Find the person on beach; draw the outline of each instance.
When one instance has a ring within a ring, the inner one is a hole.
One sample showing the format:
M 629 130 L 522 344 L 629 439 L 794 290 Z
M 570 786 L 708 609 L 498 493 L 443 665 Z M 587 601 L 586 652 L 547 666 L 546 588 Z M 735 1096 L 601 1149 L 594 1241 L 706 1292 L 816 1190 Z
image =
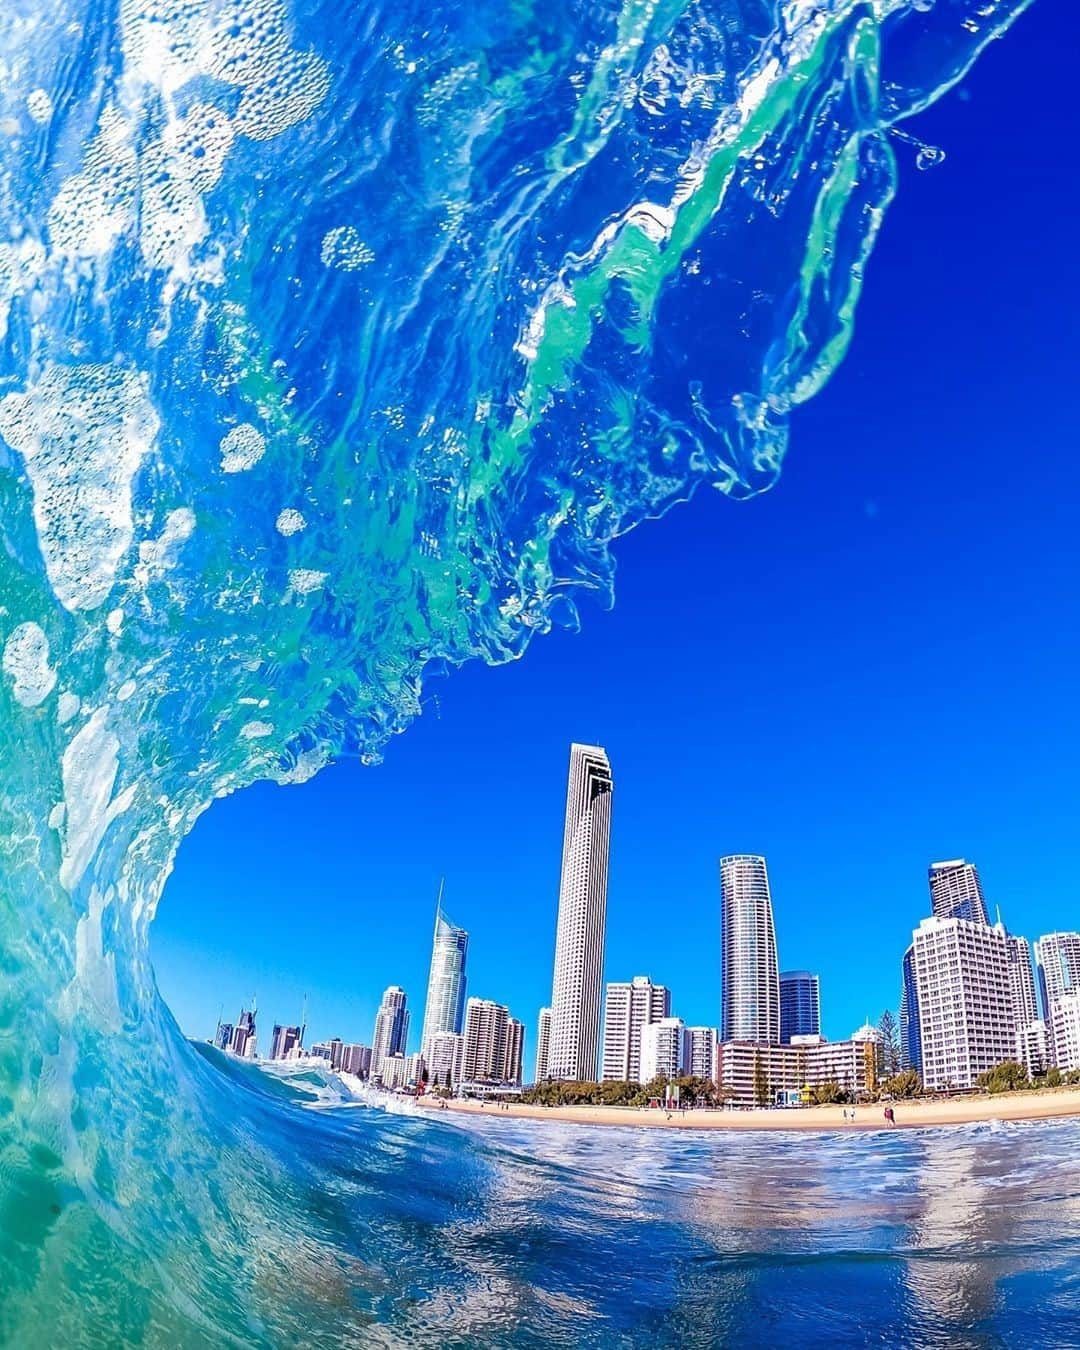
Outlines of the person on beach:
M 893 1107 L 889 1106 L 884 1109 L 884 1116 L 887 1122 L 891 1125 L 895 1125 L 895 1116 Z

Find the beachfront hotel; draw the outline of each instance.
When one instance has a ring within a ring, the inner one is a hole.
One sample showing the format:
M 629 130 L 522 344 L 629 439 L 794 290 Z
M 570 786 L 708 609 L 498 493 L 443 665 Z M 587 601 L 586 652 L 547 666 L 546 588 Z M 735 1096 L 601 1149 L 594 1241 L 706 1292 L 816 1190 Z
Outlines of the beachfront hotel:
M 949 861 L 932 863 L 929 868 L 928 876 L 933 916 L 941 918 L 958 918 L 985 925 L 990 923 L 977 868 L 962 858 Z
M 397 986 L 389 986 L 384 992 L 375 1020 L 372 1043 L 371 1074 L 375 1078 L 382 1074 L 384 1061 L 392 1056 L 404 1056 L 407 1044 L 410 1015 L 407 1009 L 407 998 L 404 990 Z
M 641 1041 L 643 1028 L 670 1016 L 671 1002 L 670 991 L 663 985 L 654 984 L 648 976 L 636 976 L 629 982 L 611 982 L 606 985 L 601 1073 L 602 1081 L 642 1083 L 648 1081 L 641 1068 Z
M 992 927 L 979 921 L 932 916 L 923 920 L 913 935 L 913 961 L 921 1047 L 921 1074 L 924 1086 L 930 1091 L 969 1090 L 976 1086 L 979 1075 L 1015 1057 L 1017 1025 L 1013 1004 L 1013 979 L 1010 973 L 1009 939 L 1002 925 Z
M 570 754 L 551 1009 L 551 1034 L 546 1076 L 563 1080 L 596 1080 L 598 1060 L 613 780 L 607 754 L 601 747 L 573 743 Z
M 537 1046 L 534 1079 L 539 1084 L 547 1079 L 550 1048 L 551 1026 L 551 1010 L 548 1006 L 540 1010 L 538 1020 Z
M 726 856 L 720 859 L 722 956 L 722 1040 L 777 1044 L 780 1040 L 780 994 L 775 929 L 765 857 L 739 854 Z
M 794 1036 L 817 1035 L 821 1033 L 819 976 L 807 971 L 781 972 L 779 979 L 780 1001 L 780 1039 L 782 1044 L 790 1044 Z
M 420 1050 L 426 1061 L 430 1063 L 433 1038 L 440 1032 L 460 1033 L 462 1029 L 466 989 L 466 961 L 468 945 L 468 933 L 450 922 L 442 911 L 442 884 L 437 902 L 431 959 Z

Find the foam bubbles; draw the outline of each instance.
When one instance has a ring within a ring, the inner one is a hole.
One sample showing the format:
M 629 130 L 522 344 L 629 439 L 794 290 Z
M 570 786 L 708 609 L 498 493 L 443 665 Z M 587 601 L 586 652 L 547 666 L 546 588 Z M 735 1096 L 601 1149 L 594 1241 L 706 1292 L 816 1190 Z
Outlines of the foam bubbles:
M 13 697 L 24 707 L 33 708 L 42 703 L 56 685 L 57 673 L 49 664 L 49 642 L 44 632 L 36 622 L 24 622 L 14 629 L 5 643 L 2 661 L 3 672 L 11 680 Z
M 265 438 L 252 424 L 244 423 L 235 427 L 226 434 L 220 442 L 221 466 L 223 473 L 237 473 L 249 470 L 262 458 L 265 452 Z
M 45 89 L 36 87 L 27 97 L 26 102 L 27 110 L 31 118 L 35 123 L 44 124 L 49 121 L 53 113 L 53 105 L 51 97 Z
M 301 596 L 310 594 L 319 590 L 324 586 L 329 574 L 324 571 L 305 568 L 298 568 L 289 570 L 289 581 L 290 589 L 296 594 Z
M 334 227 L 326 233 L 322 241 L 320 257 L 325 266 L 345 271 L 358 270 L 374 261 L 375 254 L 362 240 L 357 229 L 352 225 Z
M 298 510 L 287 508 L 280 512 L 275 522 L 277 531 L 284 536 L 290 536 L 306 529 L 306 521 L 304 517 Z
M 48 580 L 60 603 L 70 611 L 94 609 L 106 599 L 113 586 L 118 567 L 132 540 L 132 479 L 155 439 L 160 425 L 142 376 L 115 365 L 50 365 L 24 393 L 10 393 L 0 400 L 0 435 L 22 455 L 34 494 L 34 519 Z

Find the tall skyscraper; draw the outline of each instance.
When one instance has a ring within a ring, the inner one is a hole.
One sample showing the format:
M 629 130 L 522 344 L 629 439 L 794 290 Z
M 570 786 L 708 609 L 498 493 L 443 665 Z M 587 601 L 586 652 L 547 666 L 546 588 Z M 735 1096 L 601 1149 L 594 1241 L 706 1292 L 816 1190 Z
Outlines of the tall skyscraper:
M 489 1000 L 470 997 L 466 1003 L 463 1037 L 462 1081 L 469 1083 L 498 1082 L 503 1081 L 507 1056 L 507 1041 L 510 1018 L 506 1007 Z
M 442 912 L 442 886 L 441 882 L 436 911 L 432 953 L 421 1041 L 421 1052 L 428 1061 L 432 1038 L 441 1031 L 462 1032 L 466 985 L 466 962 L 468 935 L 466 931 L 453 925 Z
M 931 863 L 928 874 L 933 916 L 941 918 L 957 918 L 988 925 L 989 919 L 976 866 L 962 859 Z
M 681 1076 L 685 1069 L 688 1051 L 686 1028 L 680 1018 L 666 1017 L 658 1021 L 645 1025 L 641 1032 L 641 1059 L 640 1064 L 641 1080 L 645 1085 L 661 1075 L 669 1079 Z
M 973 1089 L 979 1075 L 1016 1055 L 1016 1030 L 1007 938 L 1002 929 L 966 919 L 929 917 L 923 921 L 913 935 L 913 962 L 918 1001 L 923 1084 L 931 1091 Z
M 381 1074 L 384 1060 L 390 1056 L 404 1056 L 407 1042 L 410 1015 L 407 1009 L 407 997 L 403 989 L 397 986 L 390 986 L 385 991 L 375 1021 L 372 1045 L 371 1072 L 372 1078 Z
M 273 1029 L 271 1055 L 272 1060 L 284 1060 L 300 1050 L 301 1030 L 299 1026 L 286 1026 L 275 1024 Z
M 510 1016 L 507 1021 L 506 1050 L 502 1079 L 506 1083 L 518 1086 L 522 1084 L 525 1041 L 525 1032 L 524 1023 Z
M 607 983 L 606 988 L 601 1076 L 602 1081 L 641 1082 L 640 1063 L 641 1032 L 643 1027 L 670 1015 L 670 992 L 666 987 L 653 984 L 648 976 L 635 976 L 632 981 Z
M 1047 1066 L 1047 1028 L 1041 1018 L 1036 996 L 1030 946 L 1026 938 L 1009 934 L 999 917 L 996 927 L 1005 937 L 1009 966 L 1010 984 L 1016 1039 L 1015 1059 L 1024 1065 L 1028 1072 L 1033 1077 L 1044 1072 Z
M 917 984 L 915 979 L 914 946 L 910 946 L 905 953 L 902 966 L 902 990 L 900 1008 L 900 1060 L 902 1068 L 921 1073 L 922 1057 Z
M 776 1044 L 780 1039 L 780 996 L 774 920 L 765 858 L 755 855 L 732 855 L 721 858 L 722 1002 L 722 1041 L 743 1040 Z
M 547 1079 L 550 1048 L 551 1022 L 551 1008 L 542 1008 L 539 1013 L 535 1070 L 535 1083 L 541 1083 Z
M 574 743 L 571 747 L 566 807 L 552 997 L 551 1035 L 547 1069 L 550 1077 L 562 1080 L 595 1080 L 597 1072 L 605 933 L 612 791 L 613 782 L 608 758 L 603 748 Z
M 256 1054 L 256 1030 L 255 1011 L 254 1007 L 250 1010 L 242 1010 L 233 1031 L 229 1047 L 233 1053 L 241 1057 L 254 1058 Z
M 805 971 L 792 971 L 779 974 L 781 1043 L 790 1044 L 792 1036 L 819 1035 L 821 1030 L 820 1011 L 820 991 L 818 975 Z
M 1080 932 L 1057 932 L 1039 938 L 1035 944 L 1035 957 L 1043 1016 L 1049 1024 L 1052 1018 L 1052 1001 L 1064 995 L 1080 989 Z

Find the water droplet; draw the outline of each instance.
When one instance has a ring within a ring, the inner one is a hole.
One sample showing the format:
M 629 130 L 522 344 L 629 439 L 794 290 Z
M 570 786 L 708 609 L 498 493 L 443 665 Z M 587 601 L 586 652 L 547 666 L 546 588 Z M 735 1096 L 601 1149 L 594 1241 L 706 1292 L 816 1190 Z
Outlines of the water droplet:
M 917 152 L 915 163 L 918 170 L 926 170 L 937 166 L 945 160 L 945 151 L 939 147 L 927 145 L 922 145 Z

